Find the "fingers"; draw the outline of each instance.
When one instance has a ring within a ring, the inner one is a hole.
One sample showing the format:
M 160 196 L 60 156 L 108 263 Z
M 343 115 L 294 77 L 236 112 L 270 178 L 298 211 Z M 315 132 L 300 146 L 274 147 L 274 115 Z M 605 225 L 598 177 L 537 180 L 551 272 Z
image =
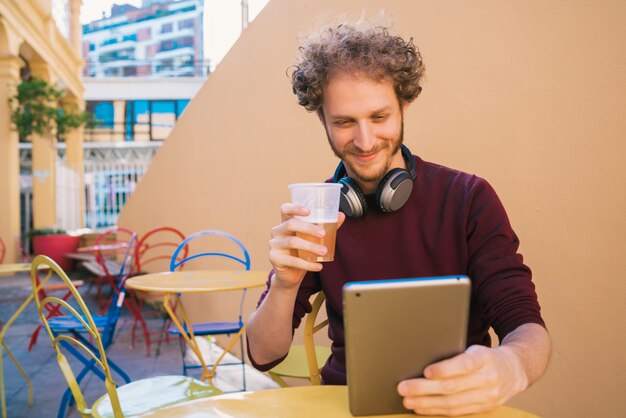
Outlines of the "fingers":
M 417 397 L 433 395 L 448 395 L 469 390 L 474 389 L 480 386 L 481 382 L 477 376 L 473 375 L 465 376 L 441 380 L 434 380 L 422 378 L 408 380 L 401 382 L 398 386 L 398 392 L 401 396 L 410 397 Z
M 502 366 L 498 363 L 495 349 L 479 346 L 471 346 L 463 353 L 449 359 L 428 366 L 424 371 L 425 378 L 411 379 L 403 381 L 398 385 L 397 391 L 403 398 L 403 405 L 419 414 L 430 415 L 442 415 L 453 416 L 471 413 L 487 411 L 503 403 L 510 397 L 508 387 L 514 379 L 504 372 Z
M 480 346 L 472 346 L 464 352 L 453 357 L 427 366 L 424 370 L 424 376 L 429 379 L 445 379 L 457 376 L 465 375 L 473 372 L 483 367 L 486 362 L 489 355 L 488 348 Z
M 495 405 L 488 392 L 484 390 L 476 389 L 446 396 L 427 396 L 415 398 L 404 398 L 403 405 L 405 408 L 413 410 L 415 413 L 423 415 L 432 415 L 455 416 L 483 412 L 493 409 Z
M 282 251 L 270 250 L 270 261 L 274 267 L 275 271 L 278 273 L 287 269 L 287 268 L 291 268 L 308 271 L 320 271 L 323 267 L 321 263 L 308 262 L 297 256 L 297 254 L 291 255 L 290 253 L 286 253 Z
M 322 238 L 325 234 L 324 229 L 312 223 L 296 219 L 295 216 L 304 216 L 308 215 L 309 211 L 306 207 L 291 203 L 286 203 L 281 206 L 281 224 L 271 229 L 271 240 L 269 241 L 270 253 L 270 261 L 277 272 L 284 271 L 289 268 L 310 271 L 320 271 L 322 267 L 321 263 L 309 262 L 298 257 L 298 250 L 306 251 L 323 257 L 327 252 L 327 248 L 317 243 L 304 239 L 303 236 L 307 235 L 313 238 Z
M 295 216 L 306 216 L 310 213 L 309 209 L 304 206 L 293 203 L 288 202 L 281 205 L 281 223 Z

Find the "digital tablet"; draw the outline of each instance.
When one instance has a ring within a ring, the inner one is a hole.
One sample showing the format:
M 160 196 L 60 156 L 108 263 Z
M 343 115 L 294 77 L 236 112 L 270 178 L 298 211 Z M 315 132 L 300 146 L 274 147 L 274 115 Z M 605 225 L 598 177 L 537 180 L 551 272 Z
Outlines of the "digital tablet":
M 347 378 L 350 410 L 353 415 L 366 415 L 387 414 L 407 412 L 397 391 L 397 384 L 402 380 L 423 376 L 423 369 L 431 363 L 451 357 L 465 350 L 466 344 L 471 285 L 468 276 L 435 277 L 357 282 L 348 282 L 343 289 L 343 301 Z

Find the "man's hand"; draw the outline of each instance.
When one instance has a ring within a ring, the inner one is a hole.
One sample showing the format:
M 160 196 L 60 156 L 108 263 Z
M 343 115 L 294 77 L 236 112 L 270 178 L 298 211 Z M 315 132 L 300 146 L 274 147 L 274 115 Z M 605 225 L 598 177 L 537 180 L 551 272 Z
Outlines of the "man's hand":
M 492 348 L 481 346 L 471 346 L 465 352 L 454 357 L 428 366 L 424 371 L 425 378 L 405 380 L 398 385 L 398 393 L 404 397 L 403 403 L 405 407 L 423 415 L 440 415 L 453 416 L 487 411 L 506 402 L 514 395 L 524 390 L 542 376 L 547 367 L 551 353 L 551 341 L 546 329 L 537 324 L 530 323 L 519 326 L 502 340 L 500 347 Z
M 325 255 L 327 251 L 325 247 L 305 240 L 296 236 L 296 232 L 323 237 L 324 230 L 314 224 L 296 219 L 294 216 L 306 216 L 309 212 L 306 207 L 290 203 L 286 203 L 281 206 L 281 223 L 272 229 L 271 234 L 269 258 L 274 270 L 269 291 L 266 297 L 259 307 L 249 318 L 247 329 L 248 346 L 252 357 L 259 364 L 267 364 L 279 358 L 287 353 L 291 344 L 292 336 L 292 322 L 295 299 L 300 285 L 307 271 L 320 271 L 323 267 L 321 263 L 308 262 L 297 256 L 297 250 L 302 249 L 320 255 Z M 340 212 L 338 220 L 338 227 L 342 224 L 346 216 Z
M 306 207 L 290 203 L 286 203 L 281 206 L 281 224 L 273 228 L 271 234 L 269 258 L 275 272 L 275 277 L 271 287 L 298 287 L 307 271 L 320 271 L 323 267 L 321 263 L 306 261 L 297 256 L 297 250 L 305 250 L 321 256 L 326 254 L 327 248 L 296 236 L 296 232 L 321 237 L 325 234 L 324 229 L 314 224 L 296 219 L 294 216 L 306 216 L 310 213 Z M 346 218 L 340 211 L 338 221 L 338 229 Z
M 423 371 L 426 378 L 406 380 L 398 384 L 398 391 L 404 398 L 404 407 L 423 415 L 440 415 L 453 416 L 488 411 L 505 402 L 514 395 L 525 389 L 528 384 L 528 380 L 516 355 L 505 347 L 491 348 L 475 345 L 453 358 L 432 364 Z

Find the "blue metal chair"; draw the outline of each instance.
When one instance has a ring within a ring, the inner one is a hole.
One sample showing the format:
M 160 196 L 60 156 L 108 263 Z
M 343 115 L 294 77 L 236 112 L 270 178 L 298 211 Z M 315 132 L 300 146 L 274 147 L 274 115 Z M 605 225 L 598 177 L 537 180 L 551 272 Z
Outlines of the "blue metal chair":
M 137 246 L 137 235 L 133 233 L 128 243 L 118 275 L 117 280 L 106 315 L 91 315 L 94 323 L 101 336 L 101 341 L 105 353 L 113 342 L 117 324 L 126 294 L 124 283 L 133 270 L 135 253 Z M 54 337 L 58 337 L 62 335 L 67 335 L 89 348 L 92 352 L 97 353 L 97 349 L 89 340 L 94 337 L 84 325 L 85 315 L 79 316 L 72 314 L 47 319 L 47 324 Z M 97 365 L 95 359 L 87 356 L 80 350 L 65 341 L 60 341 L 61 346 L 82 363 L 84 367 L 76 376 L 76 381 L 78 385 L 91 371 L 102 380 L 106 381 L 106 376 Z M 65 416 L 66 409 L 73 401 L 72 391 L 69 387 L 65 392 L 59 408 L 58 417 L 61 418 Z M 132 381 L 126 372 L 112 360 L 108 360 L 109 367 L 113 370 L 127 383 Z M 54 270 L 50 269 L 43 280 L 38 282 L 37 271 L 32 270 L 33 279 L 37 288 L 42 287 L 40 283 L 46 282 Z M 49 302 L 42 305 L 45 310 L 45 305 L 51 303 L 49 298 L 42 299 Z M 37 296 L 38 301 L 42 298 Z M 62 305 L 67 307 L 67 303 Z
M 250 270 L 251 262 L 249 254 L 246 248 L 237 238 L 230 234 L 219 230 L 203 230 L 193 234 L 180 243 L 172 255 L 170 263 L 170 271 L 175 271 L 191 261 L 201 257 L 222 257 L 233 261 L 243 266 L 246 270 Z M 234 321 L 197 323 L 192 324 L 193 335 L 198 336 L 208 336 L 237 334 L 244 328 L 243 317 L 243 306 L 247 290 L 243 288 L 240 303 L 238 319 Z M 200 252 L 195 254 L 190 251 L 191 255 L 184 258 L 179 258 L 179 253 L 188 247 L 192 241 L 208 236 L 213 236 L 223 238 L 230 241 L 236 245 L 243 255 L 239 256 L 226 253 L 213 251 Z M 178 328 L 172 327 L 167 331 L 174 335 L 178 335 L 181 349 L 183 368 L 183 374 L 186 375 L 189 369 L 197 369 L 203 367 L 200 365 L 192 364 L 188 364 L 185 358 L 185 350 L 186 344 Z M 243 390 L 246 391 L 245 364 L 245 353 L 243 343 L 243 338 L 239 338 L 241 354 L 241 360 L 234 362 L 220 363 L 220 366 L 233 365 L 242 365 L 242 376 Z M 206 365 L 210 367 L 214 365 Z

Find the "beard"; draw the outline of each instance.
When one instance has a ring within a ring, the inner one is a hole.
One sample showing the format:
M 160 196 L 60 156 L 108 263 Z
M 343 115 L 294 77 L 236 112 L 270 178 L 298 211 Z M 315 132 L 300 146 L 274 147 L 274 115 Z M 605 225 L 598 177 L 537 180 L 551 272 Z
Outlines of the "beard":
M 385 150 L 389 150 L 386 157 L 384 164 L 377 172 L 369 173 L 364 170 L 357 164 L 352 161 L 349 157 L 351 154 L 357 156 L 363 153 L 351 142 L 346 145 L 343 149 L 339 149 L 332 140 L 327 129 L 325 128 L 326 135 L 330 146 L 334 154 L 343 161 L 357 179 L 367 183 L 380 181 L 389 170 L 394 157 L 403 143 L 404 123 L 404 119 L 401 115 L 401 125 L 400 130 L 397 136 L 391 139 L 382 141 L 376 145 L 373 149 L 368 151 L 368 153 L 377 153 Z

